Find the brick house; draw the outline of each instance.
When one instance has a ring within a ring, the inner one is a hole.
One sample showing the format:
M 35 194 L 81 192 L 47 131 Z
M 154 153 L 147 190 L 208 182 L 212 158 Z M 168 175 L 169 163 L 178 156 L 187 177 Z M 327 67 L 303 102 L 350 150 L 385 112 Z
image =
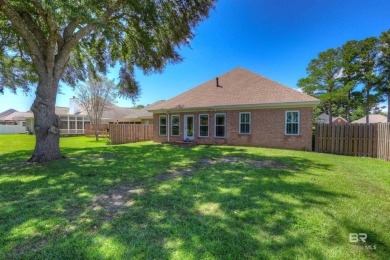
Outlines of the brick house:
M 153 112 L 154 142 L 170 142 L 191 141 L 201 144 L 210 144 L 252 146 L 303 150 L 312 150 L 312 115 L 313 107 L 319 104 L 319 100 L 242 68 L 237 68 L 185 92 L 154 107 L 149 111 Z
M 348 124 L 348 121 L 342 117 L 340 116 L 332 116 L 332 124 L 335 125 L 344 125 Z M 329 122 L 329 115 L 325 113 L 323 113 L 316 118 L 316 123 L 328 124 Z

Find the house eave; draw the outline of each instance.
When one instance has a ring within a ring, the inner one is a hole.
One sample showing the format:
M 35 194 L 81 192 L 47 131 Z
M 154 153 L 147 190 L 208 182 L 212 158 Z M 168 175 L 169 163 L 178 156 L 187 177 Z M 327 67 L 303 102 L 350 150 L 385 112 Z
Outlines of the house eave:
M 276 103 L 254 104 L 233 105 L 227 106 L 214 106 L 200 107 L 178 108 L 163 109 L 147 110 L 150 112 L 155 113 L 178 112 L 204 111 L 208 111 L 213 110 L 217 111 L 222 110 L 255 109 L 279 108 L 308 107 L 313 107 L 320 104 L 320 101 L 307 101 L 305 102 L 292 102 Z

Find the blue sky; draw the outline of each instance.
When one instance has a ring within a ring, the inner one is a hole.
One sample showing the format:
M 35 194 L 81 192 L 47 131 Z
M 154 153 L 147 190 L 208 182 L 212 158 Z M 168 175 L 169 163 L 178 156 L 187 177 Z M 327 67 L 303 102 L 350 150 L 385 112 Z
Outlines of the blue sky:
M 168 66 L 162 74 L 143 75 L 141 71 L 137 71 L 136 76 L 142 87 L 142 94 L 136 104 L 146 105 L 158 100 L 170 98 L 238 66 L 243 67 L 286 85 L 295 88 L 298 80 L 306 75 L 305 71 L 310 60 L 316 57 L 318 53 L 329 48 L 341 46 L 345 41 L 354 39 L 358 40 L 373 36 L 379 36 L 381 32 L 390 29 L 390 1 L 375 1 L 325 0 L 321 1 L 311 0 L 269 0 L 265 1 L 255 0 L 221 0 L 216 5 L 216 9 L 212 11 L 209 19 L 203 22 L 195 30 L 196 35 L 191 44 L 191 48 L 183 48 L 179 51 L 185 60 L 181 63 Z M 25 111 L 29 109 L 34 99 L 34 92 L 26 96 L 22 93 L 15 95 L 6 90 L 5 95 L 0 95 L 0 112 L 10 108 Z M 59 94 L 57 100 L 57 106 L 67 106 L 70 98 L 74 95 L 71 88 L 63 85 L 62 90 L 63 94 Z M 118 105 L 128 107 L 132 106 L 131 100 L 118 100 Z M 117 70 L 113 69 L 108 77 L 114 80 L 118 75 Z

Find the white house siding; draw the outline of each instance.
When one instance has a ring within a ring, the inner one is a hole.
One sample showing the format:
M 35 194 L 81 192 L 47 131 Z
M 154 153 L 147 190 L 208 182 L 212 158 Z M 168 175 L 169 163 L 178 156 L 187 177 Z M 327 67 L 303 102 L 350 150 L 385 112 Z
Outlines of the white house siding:
M 26 133 L 26 127 L 21 125 L 0 125 L 0 134 L 15 134 Z

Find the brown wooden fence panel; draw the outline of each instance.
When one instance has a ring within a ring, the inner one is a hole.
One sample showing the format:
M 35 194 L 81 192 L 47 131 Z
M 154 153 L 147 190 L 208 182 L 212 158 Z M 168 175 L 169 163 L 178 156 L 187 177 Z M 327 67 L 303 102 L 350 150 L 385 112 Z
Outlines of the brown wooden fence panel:
M 134 142 L 151 140 L 153 136 L 153 125 L 149 124 L 150 125 L 138 124 L 109 124 L 109 133 L 111 144 L 121 144 Z
M 381 159 L 390 161 L 390 123 L 382 123 L 380 124 L 359 124 L 339 125 L 317 124 L 316 129 L 315 146 L 316 152 L 321 152 L 337 154 L 379 158 Z
M 377 157 L 383 160 L 385 160 L 390 161 L 390 123 L 385 123 L 387 124 L 379 124 L 378 127 L 378 142 L 377 146 L 378 148 L 378 152 Z

